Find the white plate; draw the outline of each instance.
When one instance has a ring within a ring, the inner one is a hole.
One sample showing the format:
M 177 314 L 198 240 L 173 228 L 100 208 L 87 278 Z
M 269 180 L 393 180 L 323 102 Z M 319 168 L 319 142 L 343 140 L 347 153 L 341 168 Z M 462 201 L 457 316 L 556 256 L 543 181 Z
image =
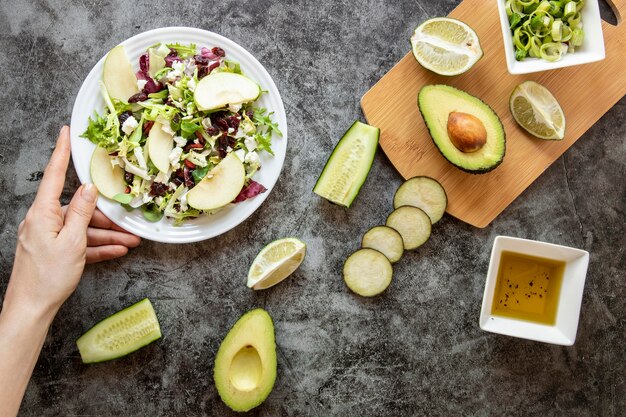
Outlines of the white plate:
M 217 45 L 225 50 L 227 59 L 240 63 L 243 72 L 267 91 L 255 104 L 274 112 L 274 119 L 278 124 L 284 136 L 274 135 L 272 142 L 273 156 L 266 153 L 261 153 L 262 168 L 252 178 L 266 187 L 268 191 L 253 198 L 223 209 L 214 215 L 186 221 L 182 226 L 175 226 L 173 221 L 165 218 L 158 222 L 152 223 L 145 220 L 139 209 L 129 213 L 116 202 L 100 196 L 97 205 L 102 212 L 115 223 L 129 232 L 150 240 L 169 243 L 182 243 L 200 241 L 217 236 L 230 230 L 245 220 L 260 206 L 270 193 L 280 174 L 286 153 L 287 141 L 287 128 L 285 110 L 277 87 L 264 67 L 246 50 L 234 42 L 215 33 L 195 28 L 181 27 L 167 27 L 144 32 L 122 42 L 135 71 L 139 70 L 138 59 L 150 46 L 158 42 L 171 43 L 178 42 L 184 44 L 195 43 L 199 48 L 205 46 L 211 48 Z M 100 113 L 104 110 L 104 103 L 99 91 L 98 82 L 101 78 L 104 56 L 92 69 L 81 86 L 74 105 L 71 120 L 71 140 L 72 158 L 79 178 L 82 183 L 92 182 L 89 169 L 90 161 L 95 145 L 86 139 L 78 137 L 86 130 L 88 124 L 87 119 L 96 111 Z

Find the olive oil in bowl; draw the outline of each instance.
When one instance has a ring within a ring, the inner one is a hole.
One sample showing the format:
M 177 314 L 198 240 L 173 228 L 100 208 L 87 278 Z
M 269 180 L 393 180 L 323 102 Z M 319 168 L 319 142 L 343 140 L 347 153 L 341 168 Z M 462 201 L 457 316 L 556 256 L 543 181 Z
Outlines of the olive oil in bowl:
M 528 321 L 546 325 L 555 325 L 561 287 L 565 266 L 565 262 L 508 251 L 502 251 L 491 312 L 492 315 Z

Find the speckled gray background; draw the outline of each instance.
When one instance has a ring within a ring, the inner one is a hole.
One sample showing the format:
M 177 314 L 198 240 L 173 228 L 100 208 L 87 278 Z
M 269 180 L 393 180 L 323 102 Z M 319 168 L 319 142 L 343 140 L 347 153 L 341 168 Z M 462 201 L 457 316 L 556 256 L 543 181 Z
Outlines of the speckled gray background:
M 402 180 L 381 152 L 359 197 L 349 211 L 330 205 L 310 192 L 330 150 L 353 120 L 362 118 L 358 99 L 406 53 L 411 29 L 427 17 L 448 14 L 458 1 L 371 1 L 322 0 L 305 2 L 209 1 L 2 1 L 0 5 L 0 127 L 0 292 L 6 287 L 14 251 L 16 227 L 30 205 L 60 126 L 68 122 L 75 95 L 92 65 L 117 43 L 144 30 L 171 25 L 186 25 L 209 29 L 233 39 L 254 54 L 271 73 L 285 101 L 290 133 L 286 163 L 277 186 L 258 212 L 236 229 L 210 241 L 187 245 L 165 245 L 146 241 L 123 259 L 87 268 L 82 283 L 55 320 L 21 409 L 21 416 L 153 416 L 232 415 L 218 398 L 212 379 L 212 363 L 220 341 L 241 313 L 263 305 L 275 319 L 278 350 L 278 379 L 269 399 L 249 416 L 441 416 L 464 415 L 497 416 L 625 416 L 624 246 L 626 134 L 626 102 L 624 98 L 486 229 L 476 229 L 445 215 L 428 243 L 396 264 L 394 281 L 387 292 L 373 300 L 356 297 L 345 288 L 340 273 L 342 262 L 358 245 L 360 235 L 371 226 L 383 222 L 391 205 L 392 191 Z M 591 254 L 577 342 L 574 347 L 559 347 L 485 333 L 478 329 L 478 316 L 491 245 L 500 234 L 547 241 L 587 249 Z M 81 365 L 74 341 L 96 321 L 146 296 L 155 303 L 165 338 L 122 360 L 90 366 Z M 301 237 L 309 245 L 306 261 L 291 279 L 265 292 L 250 292 L 243 283 L 251 260 L 266 242 L 289 235 Z M 71 169 L 63 198 L 66 202 L 79 182 Z

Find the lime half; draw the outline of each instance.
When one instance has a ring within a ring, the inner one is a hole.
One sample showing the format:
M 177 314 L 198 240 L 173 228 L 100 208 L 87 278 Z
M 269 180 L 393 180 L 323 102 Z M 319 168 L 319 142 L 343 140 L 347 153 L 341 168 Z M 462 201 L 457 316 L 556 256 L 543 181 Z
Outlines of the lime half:
M 254 260 L 248 273 L 247 286 L 256 290 L 265 289 L 275 285 L 289 276 L 297 269 L 304 259 L 306 251 L 306 244 L 297 238 L 284 238 L 272 242 L 263 248 Z
M 548 89 L 533 81 L 526 81 L 516 87 L 511 95 L 509 104 L 511 113 L 518 124 L 527 131 L 538 138 L 546 140 L 560 140 L 564 138 L 565 130 L 565 117 L 562 109 L 558 102 Z
M 429 19 L 416 28 L 410 40 L 413 54 L 418 62 L 424 67 L 438 74 L 449 76 L 461 74 L 470 69 L 483 55 L 477 34 L 467 24 L 455 19 L 441 17 Z

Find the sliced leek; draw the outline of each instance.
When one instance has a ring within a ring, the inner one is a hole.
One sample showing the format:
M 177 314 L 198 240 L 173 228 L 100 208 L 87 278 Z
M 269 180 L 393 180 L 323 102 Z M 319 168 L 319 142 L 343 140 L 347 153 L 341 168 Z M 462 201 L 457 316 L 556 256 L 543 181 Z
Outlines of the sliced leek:
M 505 8 L 509 21 L 516 59 L 521 61 L 527 57 L 540 58 L 552 62 L 560 60 L 564 54 L 573 52 L 583 44 L 584 34 L 582 27 L 582 18 L 581 11 L 584 6 L 584 0 L 500 0 L 505 2 Z

